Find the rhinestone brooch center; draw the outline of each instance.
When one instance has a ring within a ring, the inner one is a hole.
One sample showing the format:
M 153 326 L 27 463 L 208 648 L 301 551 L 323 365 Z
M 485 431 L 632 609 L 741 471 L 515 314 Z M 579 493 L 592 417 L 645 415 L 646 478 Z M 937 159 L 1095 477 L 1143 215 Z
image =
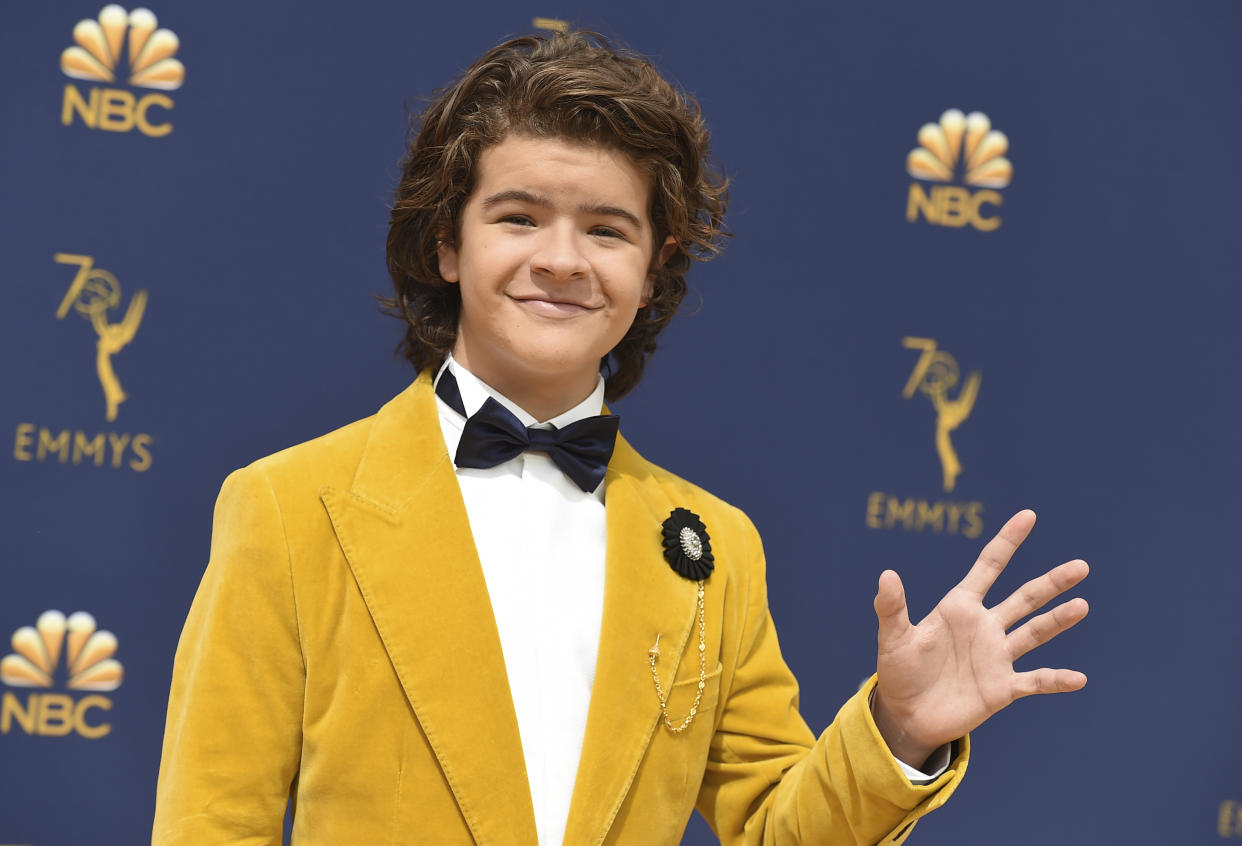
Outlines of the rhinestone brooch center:
M 680 531 L 679 536 L 680 546 L 685 555 L 690 559 L 696 561 L 702 557 L 703 551 L 702 543 L 697 533 L 691 527 L 683 527 Z

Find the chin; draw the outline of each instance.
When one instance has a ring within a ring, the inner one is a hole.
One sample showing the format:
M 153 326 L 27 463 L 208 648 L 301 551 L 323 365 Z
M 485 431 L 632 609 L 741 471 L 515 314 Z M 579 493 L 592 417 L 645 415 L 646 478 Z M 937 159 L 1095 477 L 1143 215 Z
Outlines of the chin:
M 562 360 L 527 360 L 527 368 L 536 378 L 559 381 L 577 379 L 585 379 L 588 373 L 592 380 L 599 374 L 599 358 L 592 358 L 587 363 Z
M 514 356 L 522 365 L 522 369 L 531 374 L 532 378 L 558 381 L 584 378 L 588 373 L 593 380 L 599 373 L 601 357 L 590 354 L 566 351 L 562 353 L 545 347 L 535 350 L 529 350 Z

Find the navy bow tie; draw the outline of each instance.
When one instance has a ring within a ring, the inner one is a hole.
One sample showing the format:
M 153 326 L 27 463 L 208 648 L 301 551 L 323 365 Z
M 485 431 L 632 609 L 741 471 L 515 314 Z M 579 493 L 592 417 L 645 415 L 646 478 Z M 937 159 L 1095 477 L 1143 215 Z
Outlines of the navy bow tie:
M 524 426 L 511 412 L 493 398 L 489 396 L 482 407 L 466 420 L 454 461 L 457 467 L 490 468 L 509 460 L 528 450 L 545 452 L 556 465 L 586 493 L 593 492 L 603 479 L 614 447 L 619 425 L 618 415 L 604 415 L 586 418 L 559 429 L 555 427 L 544 429 Z M 464 404 L 455 377 L 447 367 L 441 375 L 436 388 L 437 395 L 454 410 L 465 416 Z

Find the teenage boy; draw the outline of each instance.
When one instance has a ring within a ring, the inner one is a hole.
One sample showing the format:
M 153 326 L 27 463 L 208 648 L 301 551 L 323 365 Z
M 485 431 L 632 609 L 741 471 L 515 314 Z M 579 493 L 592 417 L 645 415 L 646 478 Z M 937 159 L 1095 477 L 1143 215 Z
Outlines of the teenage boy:
M 989 610 L 982 597 L 1034 523 L 1029 511 L 1011 518 L 960 584 L 916 627 L 909 622 L 900 580 L 891 570 L 879 577 L 879 670 L 817 740 L 797 713 L 797 684 L 781 659 L 768 607 L 758 534 L 741 512 L 639 457 L 602 406 L 636 385 L 657 335 L 679 306 L 691 257 L 708 258 L 719 242 L 725 184 L 706 164 L 709 138 L 692 101 L 672 89 L 647 62 L 588 34 L 511 40 L 486 54 L 432 104 L 410 149 L 392 215 L 388 259 L 417 381 L 372 417 L 258 462 L 228 478 L 217 504 L 210 561 L 178 647 L 159 785 L 155 843 L 277 843 L 289 798 L 297 844 L 675 844 L 696 806 L 725 844 L 897 843 L 954 789 L 967 765 L 967 732 L 1021 695 L 1079 689 L 1086 678 L 1069 670 L 1014 673 L 1012 661 L 1084 617 L 1086 602 L 1073 599 L 1005 634 L 1007 629 L 1086 576 L 1085 562 L 1064 563 Z

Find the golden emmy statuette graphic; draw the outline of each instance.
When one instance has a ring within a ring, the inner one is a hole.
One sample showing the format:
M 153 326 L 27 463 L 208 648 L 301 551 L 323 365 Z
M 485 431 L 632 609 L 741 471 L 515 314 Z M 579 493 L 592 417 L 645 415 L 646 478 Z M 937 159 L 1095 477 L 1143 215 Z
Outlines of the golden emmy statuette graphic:
M 132 296 L 121 320 L 117 323 L 109 322 L 109 312 L 120 307 L 122 296 L 120 284 L 112 273 L 94 266 L 93 256 L 57 253 L 54 258 L 57 263 L 77 265 L 78 270 L 57 311 L 57 319 L 63 319 L 71 308 L 90 322 L 97 335 L 96 371 L 103 390 L 106 406 L 106 420 L 116 421 L 119 406 L 127 397 L 112 365 L 112 357 L 132 341 L 142 321 L 148 297 L 147 291 L 141 289 Z
M 936 413 L 935 445 L 943 469 L 943 490 L 951 493 L 963 468 L 949 435 L 970 416 L 978 395 L 981 379 L 980 372 L 971 372 L 955 398 L 950 399 L 949 392 L 959 384 L 960 370 L 953 356 L 937 347 L 937 341 L 928 338 L 904 337 L 903 344 L 906 348 L 920 350 L 921 354 L 903 390 L 903 397 L 910 400 L 916 390 L 928 397 Z
M 918 391 L 928 398 L 936 415 L 934 443 L 942 468 L 942 487 L 945 494 L 953 492 L 963 468 L 950 436 L 971 414 L 979 392 L 981 374 L 973 371 L 955 396 L 950 396 L 962 377 L 954 356 L 939 348 L 934 338 L 904 337 L 903 347 L 920 351 L 920 356 L 903 390 L 903 396 L 909 400 Z M 898 492 L 872 489 L 866 500 L 865 525 L 874 530 L 898 530 L 974 539 L 983 535 L 985 506 L 979 499 L 927 498 L 926 491 Z
M 122 289 L 115 275 L 96 266 L 92 256 L 56 252 L 54 259 L 57 263 L 76 266 L 77 270 L 56 311 L 56 319 L 63 319 L 72 311 L 90 324 L 96 335 L 95 371 L 104 395 L 104 414 L 108 422 L 114 422 L 127 395 L 113 365 L 113 357 L 132 341 L 141 325 L 148 301 L 148 292 L 142 289 L 131 296 L 118 321 L 112 320 L 123 308 Z M 99 430 L 93 426 L 81 427 L 78 420 L 67 425 L 38 420 L 41 412 L 30 409 L 15 426 L 11 454 L 14 461 L 130 470 L 142 474 L 152 467 L 155 437 L 147 432 Z

